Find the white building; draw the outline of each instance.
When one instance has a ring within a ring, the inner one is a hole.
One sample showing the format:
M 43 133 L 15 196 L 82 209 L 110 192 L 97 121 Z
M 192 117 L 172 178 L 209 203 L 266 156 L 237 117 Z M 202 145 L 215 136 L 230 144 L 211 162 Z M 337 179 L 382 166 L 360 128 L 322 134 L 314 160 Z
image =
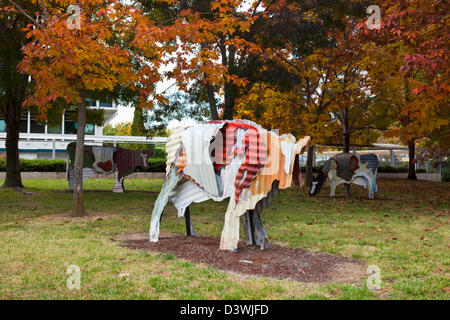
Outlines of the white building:
M 35 115 L 28 110 L 23 113 L 20 124 L 19 147 L 19 154 L 20 158 L 29 159 L 66 159 L 66 148 L 69 142 L 76 140 L 77 124 L 75 120 L 75 111 L 65 111 L 62 116 L 61 123 L 55 126 L 43 125 L 35 121 Z M 105 124 L 109 123 L 115 116 L 118 111 L 118 107 L 114 101 L 111 103 L 105 103 L 98 101 L 90 101 L 90 108 L 104 109 Z M 91 124 L 87 124 L 86 129 L 86 141 L 90 141 L 89 145 L 97 144 L 102 146 L 101 142 L 92 141 L 92 137 L 103 136 L 103 127 Z M 6 126 L 4 120 L 0 119 L 0 153 L 5 152 Z

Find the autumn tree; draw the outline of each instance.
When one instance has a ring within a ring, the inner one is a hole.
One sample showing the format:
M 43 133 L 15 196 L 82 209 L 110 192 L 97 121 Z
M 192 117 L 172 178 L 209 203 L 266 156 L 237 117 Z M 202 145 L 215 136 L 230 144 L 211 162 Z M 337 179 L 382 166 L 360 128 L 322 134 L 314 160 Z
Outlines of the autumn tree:
M 269 49 L 265 52 L 272 64 L 265 68 L 273 77 L 265 79 L 273 85 L 261 85 L 251 89 L 249 95 L 241 97 L 237 115 L 258 121 L 269 122 L 271 127 L 275 126 L 288 131 L 307 134 L 312 137 L 307 159 L 307 183 L 311 180 L 314 149 L 315 144 L 344 144 L 344 151 L 348 152 L 350 147 L 350 135 L 354 137 L 354 142 L 372 142 L 377 138 L 371 127 L 375 116 L 371 111 L 372 104 L 371 97 L 365 92 L 368 88 L 364 74 L 361 45 L 352 43 L 351 33 L 354 26 L 351 20 L 362 16 L 365 11 L 349 8 L 334 16 L 332 23 L 326 23 L 320 13 L 313 10 L 303 11 L 302 16 L 306 25 L 316 29 L 325 26 L 335 25 L 337 27 L 324 31 L 330 41 L 304 47 L 301 42 L 289 41 L 288 36 L 283 44 L 284 50 Z M 349 11 L 352 15 L 342 14 Z
M 114 125 L 108 124 L 103 128 L 103 135 L 108 135 L 113 136 L 117 135 L 118 136 L 132 136 L 131 132 L 132 128 L 132 122 L 121 122 Z
M 329 49 L 323 50 L 326 57 L 330 57 L 328 65 L 331 71 L 327 79 L 329 81 L 322 83 L 321 90 L 326 91 L 325 95 L 330 99 L 329 111 L 332 115 L 334 121 L 330 124 L 336 131 L 341 133 L 343 150 L 345 152 L 350 152 L 350 148 L 353 138 L 353 144 L 357 140 L 361 141 L 365 138 L 364 144 L 370 144 L 378 138 L 377 131 L 386 129 L 389 123 L 384 116 L 384 111 L 378 109 L 374 103 L 375 95 L 371 92 L 372 80 L 367 72 L 367 65 L 378 62 L 368 53 L 364 42 L 360 41 L 355 35 L 355 23 L 352 21 L 346 21 L 346 30 L 335 34 L 337 42 L 336 47 Z
M 408 179 L 416 179 L 415 170 L 415 155 L 416 143 L 418 139 L 429 138 L 434 139 L 435 147 L 440 145 L 445 146 L 446 136 L 450 124 L 448 111 L 449 77 L 448 36 L 449 32 L 448 19 L 448 8 L 443 1 L 430 1 L 418 0 L 408 1 L 385 1 L 379 4 L 383 10 L 383 23 L 381 29 L 375 32 L 360 32 L 369 40 L 374 42 L 373 54 L 380 63 L 371 66 L 371 76 L 376 82 L 376 88 L 379 101 L 389 107 L 396 125 L 391 128 L 390 133 L 399 136 L 402 142 L 407 144 L 409 149 L 409 168 Z
M 27 35 L 32 41 L 23 48 L 24 58 L 19 65 L 21 71 L 30 75 L 34 82 L 34 92 L 25 100 L 25 104 L 37 106 L 41 116 L 45 118 L 47 109 L 56 99 L 62 99 L 68 104 L 76 105 L 78 114 L 77 143 L 74 167 L 75 183 L 72 216 L 85 216 L 83 197 L 83 152 L 86 121 L 87 99 L 90 92 L 101 91 L 112 91 L 119 85 L 136 89 L 141 95 L 140 103 L 147 106 L 151 103 L 147 97 L 154 91 L 153 83 L 158 80 L 157 65 L 152 63 L 159 58 L 155 50 L 151 59 L 141 62 L 146 56 L 139 53 L 139 41 L 134 37 L 135 30 L 149 23 L 139 10 L 118 0 L 90 0 L 78 1 L 80 11 L 66 13 L 68 1 L 60 0 L 49 2 L 45 1 L 48 17 L 39 28 L 29 28 Z M 137 63 L 141 68 L 136 68 Z
M 38 19 L 33 13 L 40 9 L 36 4 L 29 1 L 16 0 L 18 1 L 0 0 L 0 37 L 1 41 L 0 50 L 0 119 L 4 119 L 6 126 L 6 176 L 3 187 L 23 187 L 20 174 L 19 153 L 18 147 L 20 124 L 20 120 L 23 109 L 23 103 L 30 88 L 28 76 L 19 72 L 17 68 L 18 63 L 22 60 L 23 56 L 21 49 L 29 40 L 25 36 L 23 28 L 32 23 L 39 24 Z
M 335 19 L 348 13 L 346 2 L 342 1 L 245 1 L 214 0 L 210 1 L 181 1 L 161 0 L 157 2 L 165 4 L 170 18 L 161 22 L 162 27 L 160 31 L 161 41 L 165 43 L 166 52 L 172 53 L 166 62 L 174 66 L 166 75 L 170 78 L 176 80 L 179 89 L 189 94 L 192 87 L 203 86 L 207 93 L 212 118 L 217 118 L 220 114 L 223 119 L 233 119 L 237 99 L 251 89 L 251 85 L 264 80 L 264 78 L 278 76 L 269 65 L 274 55 L 266 53 L 267 49 L 285 50 L 285 42 L 296 43 L 298 51 L 306 52 L 329 43 L 327 28 L 334 26 Z M 322 19 L 313 23 L 306 14 L 312 10 L 316 12 Z M 217 106 L 217 97 L 221 98 L 222 104 Z

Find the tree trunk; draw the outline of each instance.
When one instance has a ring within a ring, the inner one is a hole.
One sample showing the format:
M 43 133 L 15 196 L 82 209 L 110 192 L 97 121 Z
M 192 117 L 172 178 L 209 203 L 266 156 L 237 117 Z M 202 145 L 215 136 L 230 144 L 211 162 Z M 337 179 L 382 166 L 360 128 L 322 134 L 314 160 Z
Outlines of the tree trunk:
M 313 176 L 313 166 L 314 150 L 314 146 L 309 146 L 308 149 L 307 153 L 306 172 L 306 185 L 308 188 L 311 184 Z
M 225 104 L 224 108 L 223 119 L 226 120 L 232 120 L 234 116 L 235 103 L 237 91 L 237 86 L 231 81 L 226 81 L 224 85 L 224 104 Z M 227 67 L 229 75 L 235 73 L 235 62 L 236 48 L 231 45 L 228 48 L 228 57 L 226 54 L 227 50 L 223 48 L 221 49 L 222 57 L 222 64 Z
M 224 109 L 223 118 L 225 120 L 232 120 L 234 115 L 235 101 L 236 97 L 235 96 L 235 91 L 236 89 L 234 84 L 230 82 L 224 84 L 224 95 L 225 105 Z
M 214 93 L 214 89 L 212 85 L 210 84 L 206 84 L 206 88 L 208 96 L 210 111 L 212 120 L 219 120 L 218 112 L 217 110 L 216 101 Z
M 348 108 L 346 108 L 344 109 L 343 118 L 343 152 L 345 153 L 349 153 L 350 151 L 350 132 L 348 114 Z
M 350 151 L 350 134 L 348 133 L 344 133 L 343 138 L 343 152 L 345 153 L 349 153 Z
M 86 117 L 86 96 L 84 92 L 80 92 L 81 101 L 78 106 L 78 117 L 77 138 L 75 155 L 74 168 L 74 189 L 73 200 L 72 217 L 78 217 L 87 215 L 84 207 L 83 188 L 83 175 L 84 153 L 84 141 L 85 137 Z
M 417 180 L 415 169 L 415 140 L 413 139 L 408 142 L 409 158 L 409 166 L 408 175 L 407 179 L 412 180 Z
M 5 120 L 7 129 L 6 144 L 6 177 L 2 188 L 24 188 L 21 180 L 21 174 L 19 158 L 19 151 L 18 147 L 20 127 L 21 105 L 13 105 L 11 104 L 7 106 L 7 115 L 5 115 Z

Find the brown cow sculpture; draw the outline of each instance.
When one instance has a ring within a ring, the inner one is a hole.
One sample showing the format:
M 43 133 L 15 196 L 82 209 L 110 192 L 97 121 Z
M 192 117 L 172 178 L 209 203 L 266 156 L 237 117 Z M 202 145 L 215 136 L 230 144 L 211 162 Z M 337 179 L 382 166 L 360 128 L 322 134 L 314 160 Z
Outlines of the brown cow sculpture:
M 148 169 L 148 158 L 154 153 L 149 150 L 129 150 L 118 147 L 88 146 L 84 146 L 83 180 L 90 177 L 96 173 L 105 174 L 110 174 L 115 173 L 115 183 L 113 188 L 113 192 L 124 192 L 124 188 L 123 183 L 124 177 L 136 171 L 140 168 L 144 169 Z M 73 174 L 74 170 L 73 163 L 74 165 L 76 143 L 72 142 L 67 147 L 68 158 L 70 159 L 67 177 L 69 185 L 69 189 L 73 191 L 74 185 L 74 178 Z
M 244 120 L 234 120 L 230 121 L 213 121 L 188 127 L 182 127 L 172 130 L 166 145 L 167 158 L 166 179 L 155 203 L 150 224 L 149 237 L 152 242 L 158 241 L 160 220 L 164 209 L 169 200 L 177 208 L 179 217 L 185 216 L 187 234 L 194 234 L 189 217 L 189 205 L 193 202 L 201 202 L 211 199 L 218 201 L 230 198 L 220 243 L 220 249 L 235 251 L 239 240 L 239 224 L 240 216 L 244 215 L 244 229 L 248 238 L 248 244 L 257 245 L 262 249 L 268 248 L 268 236 L 260 216 L 261 211 L 270 205 L 273 197 L 279 190 L 290 187 L 293 179 L 296 184 L 301 184 L 300 176 L 299 155 L 311 140 L 308 136 L 298 141 L 290 134 L 279 135 L 273 131 L 269 131 L 250 121 Z

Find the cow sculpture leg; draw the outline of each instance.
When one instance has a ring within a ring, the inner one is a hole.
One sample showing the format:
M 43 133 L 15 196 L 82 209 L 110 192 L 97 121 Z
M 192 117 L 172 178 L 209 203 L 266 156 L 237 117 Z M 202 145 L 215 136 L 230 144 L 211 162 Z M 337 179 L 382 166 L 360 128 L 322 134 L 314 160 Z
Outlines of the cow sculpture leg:
M 243 226 L 246 233 L 248 239 L 247 244 L 250 245 L 255 245 L 259 246 L 263 250 L 268 249 L 269 245 L 268 236 L 267 230 L 264 228 L 260 214 L 254 210 L 247 210 L 243 222 Z
M 186 226 L 186 235 L 188 236 L 192 236 L 196 237 L 197 235 L 194 230 L 193 226 L 190 219 L 190 210 L 189 205 L 185 210 L 184 214 Z
M 237 250 L 237 246 L 239 239 L 239 220 L 241 215 L 246 211 L 236 210 L 236 205 L 235 200 L 231 196 L 229 203 L 225 216 L 224 225 L 221 236 L 220 250 L 227 250 L 235 252 Z
M 375 188 L 371 179 L 368 179 L 368 181 L 369 199 L 374 199 L 375 191 L 374 193 Z
M 156 201 L 155 202 L 152 214 L 149 233 L 149 238 L 151 242 L 156 242 L 158 241 L 161 216 L 169 198 L 169 195 L 180 179 L 177 175 L 175 170 L 172 170 L 170 174 L 164 183 Z
M 123 193 L 124 191 L 123 183 L 124 177 L 123 177 L 120 179 L 118 179 L 118 173 L 116 170 L 115 176 L 116 174 L 115 183 L 112 191 L 115 193 Z
M 345 183 L 346 191 L 347 191 L 347 195 L 350 196 L 352 195 L 351 186 L 349 183 Z
M 247 244 L 250 245 L 255 245 L 259 246 L 263 250 L 268 249 L 269 245 L 268 234 L 267 230 L 264 228 L 263 223 L 261 217 L 261 213 L 263 209 L 269 207 L 271 204 L 273 197 L 279 194 L 279 181 L 273 181 L 271 191 L 267 195 L 267 196 L 258 202 L 253 210 L 247 210 L 244 217 L 243 222 L 243 227 L 246 233 L 248 239 Z
M 335 196 L 335 192 L 337 185 L 335 177 L 330 177 L 330 197 L 334 197 Z

